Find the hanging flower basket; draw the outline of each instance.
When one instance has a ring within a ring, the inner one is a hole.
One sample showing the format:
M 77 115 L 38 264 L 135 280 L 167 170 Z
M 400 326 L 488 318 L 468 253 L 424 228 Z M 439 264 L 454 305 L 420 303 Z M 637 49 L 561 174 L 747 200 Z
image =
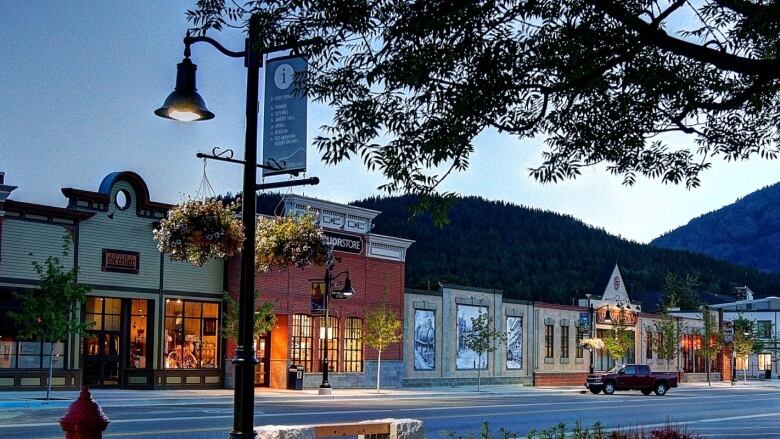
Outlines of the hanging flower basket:
M 590 338 L 581 341 L 581 346 L 589 350 L 593 351 L 598 350 L 602 350 L 605 348 L 605 344 L 603 340 L 599 338 Z
M 292 267 L 302 267 L 325 264 L 330 250 L 325 243 L 322 229 L 317 225 L 314 217 L 310 215 L 306 215 L 299 217 L 291 216 L 259 219 L 256 231 L 256 266 L 258 271 L 263 272 L 268 271 L 271 266 Z
M 159 227 L 154 230 L 154 239 L 157 243 L 159 251 L 169 255 L 171 260 L 178 261 L 187 261 L 196 266 L 200 267 L 209 259 L 230 257 L 239 253 L 245 237 L 241 221 L 235 217 L 233 210 L 235 205 L 224 205 L 221 201 L 215 200 L 206 201 L 194 200 L 188 200 L 170 209 L 166 218 L 160 221 Z

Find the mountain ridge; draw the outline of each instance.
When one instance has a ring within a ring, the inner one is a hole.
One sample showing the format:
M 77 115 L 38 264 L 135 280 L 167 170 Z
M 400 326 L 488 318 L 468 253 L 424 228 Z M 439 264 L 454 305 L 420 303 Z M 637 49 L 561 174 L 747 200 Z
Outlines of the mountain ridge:
M 758 270 L 771 273 L 780 273 L 780 182 L 762 188 L 744 196 L 732 203 L 694 218 L 684 225 L 665 233 L 651 241 L 650 244 L 658 247 L 696 252 L 734 263 L 749 266 Z

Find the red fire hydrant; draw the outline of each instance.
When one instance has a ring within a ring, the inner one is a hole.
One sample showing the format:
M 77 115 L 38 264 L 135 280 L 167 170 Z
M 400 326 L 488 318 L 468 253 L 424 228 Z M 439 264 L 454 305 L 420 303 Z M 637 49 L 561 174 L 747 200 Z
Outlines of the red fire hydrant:
M 66 433 L 65 439 L 102 439 L 102 433 L 107 427 L 110 421 L 104 413 L 98 403 L 93 399 L 86 385 L 83 386 L 78 399 L 71 404 L 63 417 L 59 420 L 61 427 Z

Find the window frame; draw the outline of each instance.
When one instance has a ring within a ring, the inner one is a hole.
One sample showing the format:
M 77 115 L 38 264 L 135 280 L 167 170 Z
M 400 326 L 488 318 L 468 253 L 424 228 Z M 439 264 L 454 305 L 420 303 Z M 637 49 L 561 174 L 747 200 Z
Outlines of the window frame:
M 334 337 L 328 337 L 328 364 L 329 372 L 338 372 L 341 364 L 339 360 L 340 343 L 341 339 L 340 334 L 340 319 L 336 316 L 330 315 L 328 318 L 328 331 Z M 323 337 L 318 337 L 318 358 L 319 362 L 318 367 L 320 372 L 322 372 L 324 359 L 323 352 L 323 347 L 325 343 L 324 325 L 323 324 L 325 316 L 319 316 L 318 323 L 319 332 L 323 333 Z
M 163 349 L 162 362 L 163 370 L 218 370 L 220 366 L 220 340 L 221 316 L 220 303 L 212 301 L 175 298 L 167 297 L 163 304 L 163 320 L 162 325 Z M 197 362 L 197 367 L 184 367 L 184 356 L 186 337 L 186 325 L 188 321 L 199 321 L 197 347 L 193 341 L 193 345 L 197 350 L 197 355 L 191 351 Z M 203 367 L 204 337 L 214 337 L 214 367 Z M 179 327 L 177 323 L 180 319 L 180 336 L 173 340 L 173 351 L 166 351 L 167 346 L 168 324 L 169 320 L 173 321 L 174 332 Z M 172 352 L 176 352 L 177 346 L 181 346 L 182 351 L 180 367 L 169 367 L 166 361 Z M 197 303 L 200 310 L 199 317 L 187 317 L 187 303 Z M 217 305 L 216 317 L 204 317 L 204 304 Z M 206 325 L 205 320 L 215 320 L 214 335 L 204 335 Z M 169 314 L 168 304 L 174 301 L 176 304 L 181 303 L 181 314 L 177 316 L 175 305 L 173 309 L 173 314 Z
M 561 325 L 560 350 L 560 354 L 561 354 L 560 358 L 569 358 L 570 344 L 570 335 L 569 331 L 570 325 Z
M 364 371 L 363 337 L 363 319 L 359 317 L 346 317 L 344 324 L 343 370 L 344 372 L 361 373 Z
M 292 314 L 292 320 L 290 342 L 290 356 L 291 364 L 303 366 L 305 372 L 312 372 L 313 362 L 313 325 L 314 319 L 311 315 L 305 314 Z M 308 328 L 302 324 L 304 320 L 308 320 Z M 305 344 L 302 344 L 301 341 L 309 341 Z
M 550 324 L 545 324 L 545 334 L 544 338 L 545 344 L 545 358 L 554 358 L 554 325 Z

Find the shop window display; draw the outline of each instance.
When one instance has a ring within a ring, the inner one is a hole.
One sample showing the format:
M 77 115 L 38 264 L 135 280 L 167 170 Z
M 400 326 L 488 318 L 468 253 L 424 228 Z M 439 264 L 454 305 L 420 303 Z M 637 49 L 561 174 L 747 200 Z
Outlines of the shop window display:
M 347 318 L 345 322 L 344 341 L 344 372 L 363 372 L 363 354 L 362 331 L 362 320 L 359 318 Z
M 304 314 L 295 314 L 293 317 L 291 343 L 291 355 L 290 359 L 293 364 L 304 366 L 305 371 L 312 372 L 312 317 Z
M 147 368 L 147 320 L 148 306 L 146 300 L 136 299 L 131 300 L 130 335 L 130 351 L 128 368 Z
M 216 368 L 218 355 L 218 304 L 205 302 L 187 301 L 179 299 L 166 299 L 165 316 L 165 339 L 164 346 L 165 368 L 173 369 L 186 368 Z
M 338 352 L 339 340 L 339 321 L 337 317 L 329 316 L 328 319 L 328 339 L 327 343 L 328 355 L 328 363 L 329 371 L 334 372 L 339 370 Z M 325 316 L 319 318 L 319 357 L 320 365 L 323 365 L 324 357 L 323 349 L 325 346 Z

